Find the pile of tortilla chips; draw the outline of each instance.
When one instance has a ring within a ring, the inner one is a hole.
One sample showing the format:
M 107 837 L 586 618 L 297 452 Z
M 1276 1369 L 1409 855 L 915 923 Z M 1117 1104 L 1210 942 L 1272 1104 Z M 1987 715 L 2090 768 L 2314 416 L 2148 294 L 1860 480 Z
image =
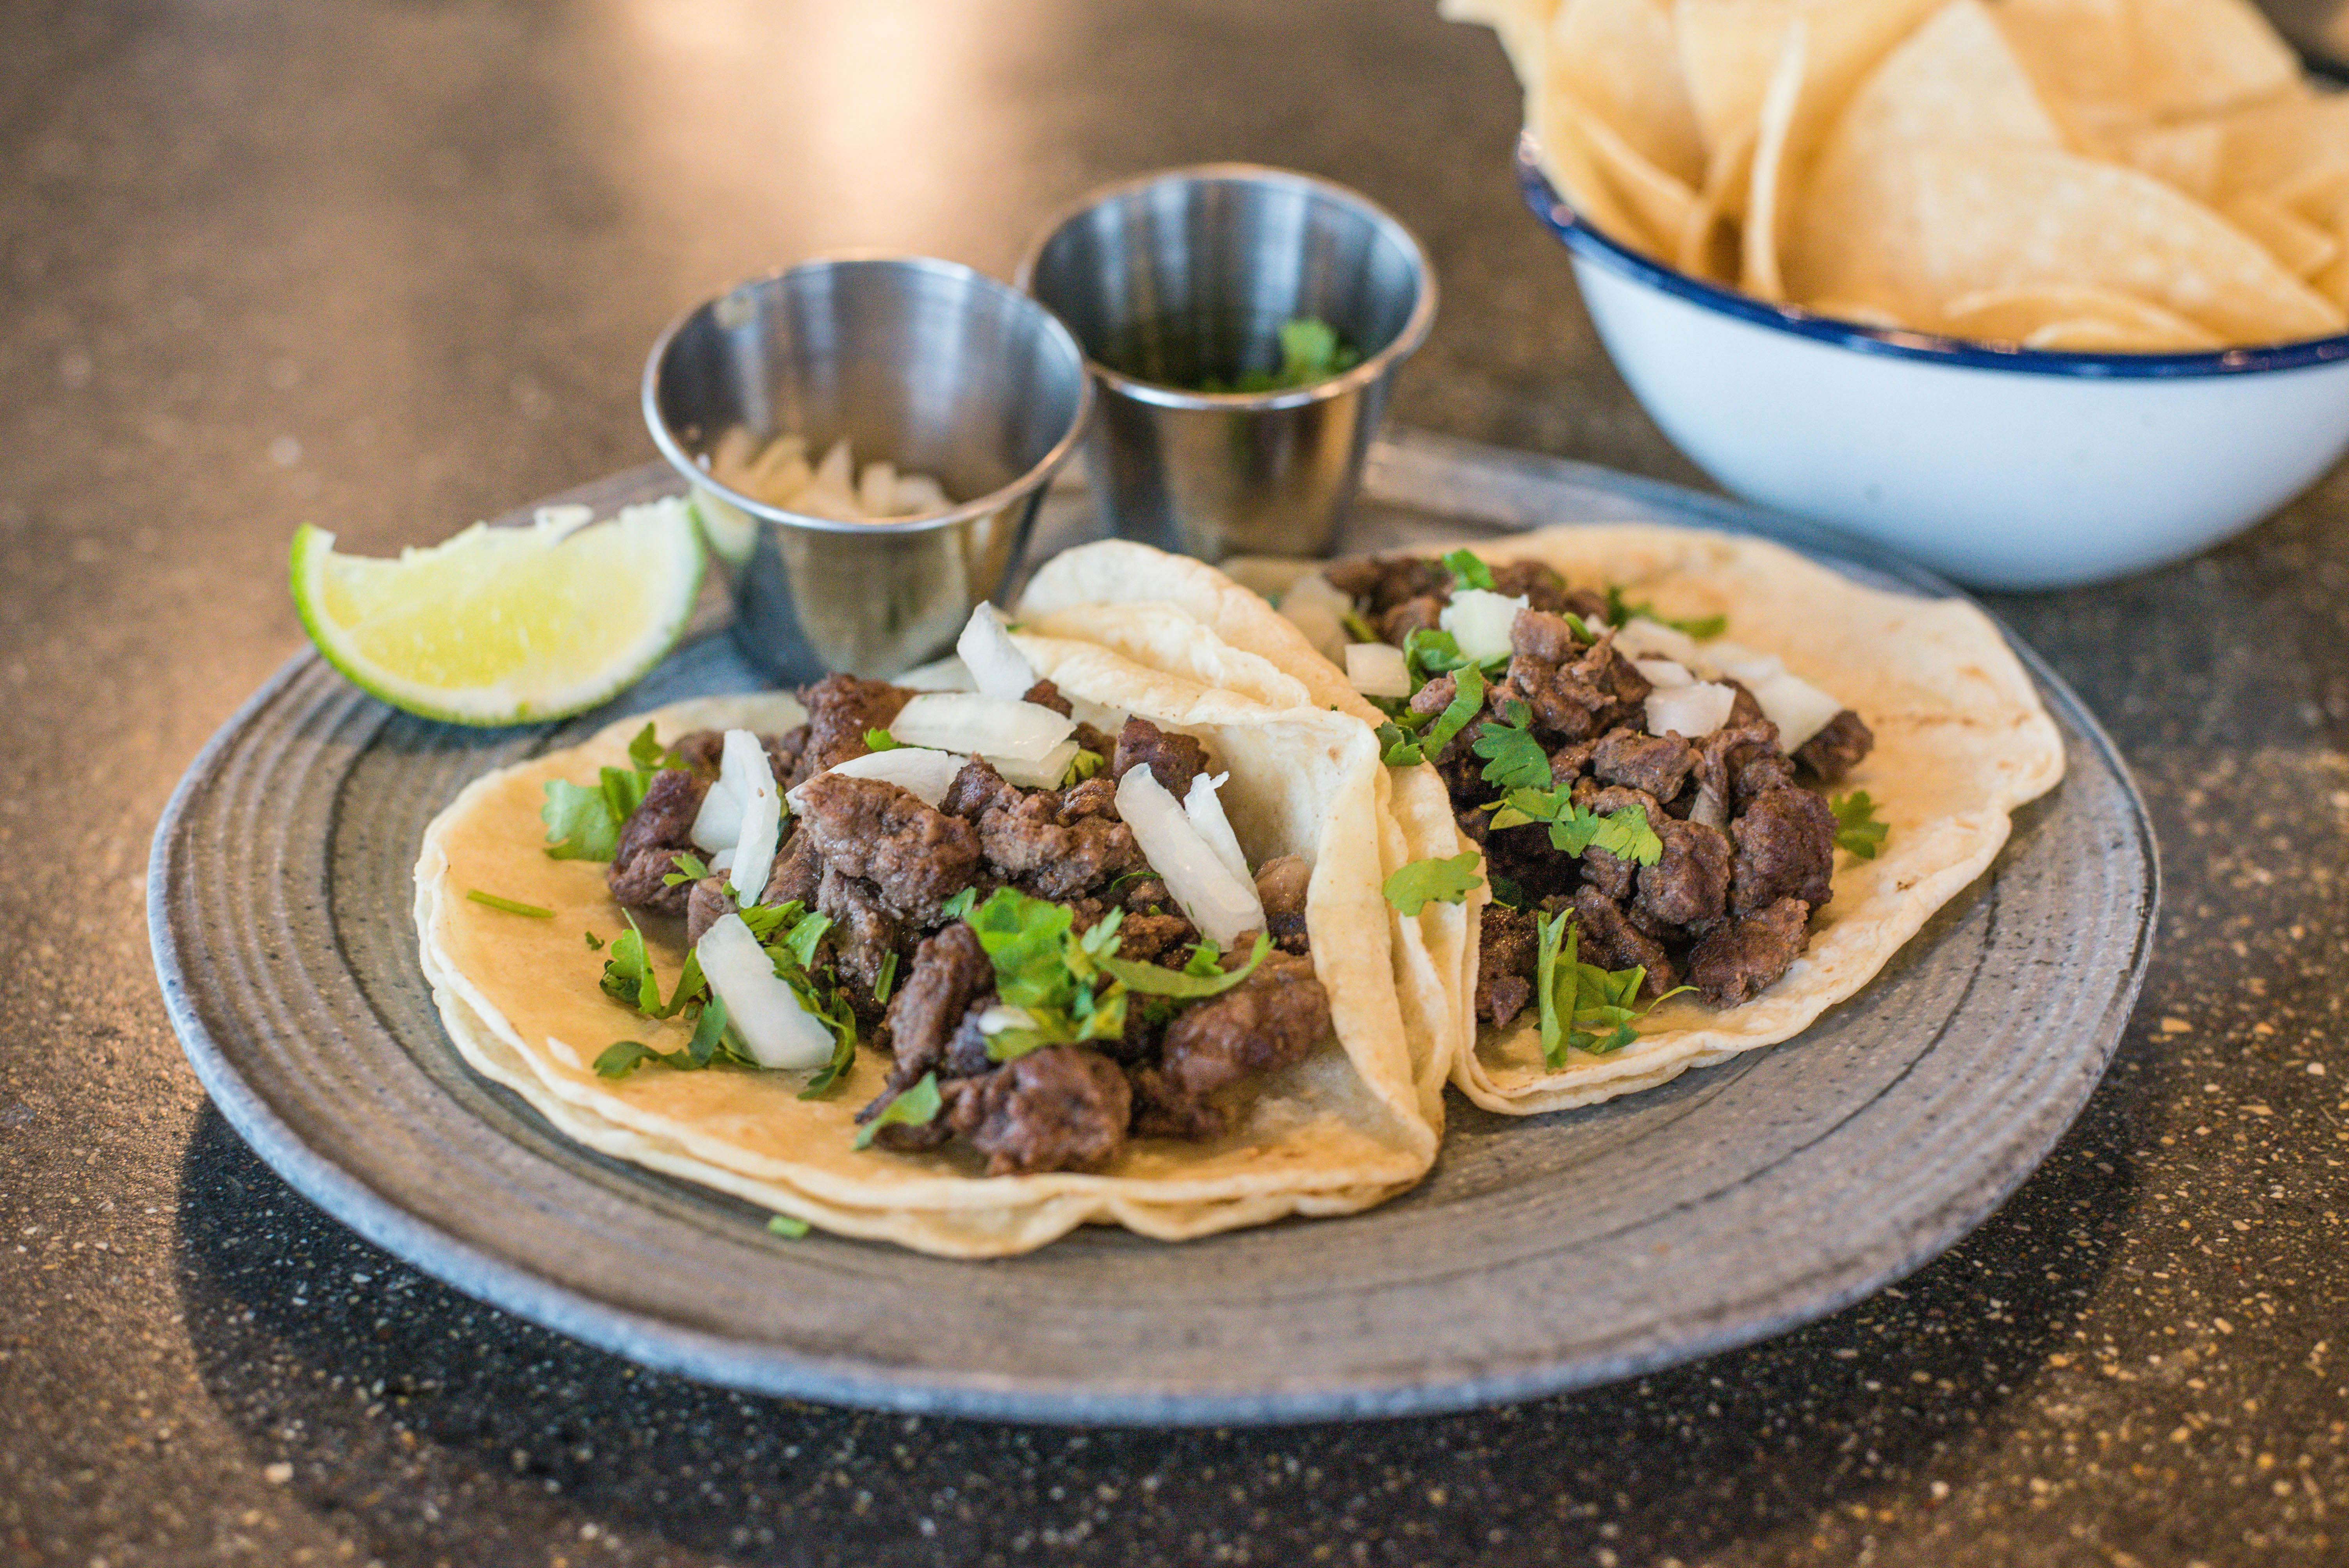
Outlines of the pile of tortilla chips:
M 2303 79 L 2293 54 L 2247 0 L 1442 0 L 1445 15 L 1495 26 L 1526 88 L 1526 120 L 1550 178 L 1587 221 L 1622 242 L 1685 273 L 1826 316 L 2039 348 L 2097 352 L 2170 352 L 2309 339 L 2349 329 L 2349 97 Z

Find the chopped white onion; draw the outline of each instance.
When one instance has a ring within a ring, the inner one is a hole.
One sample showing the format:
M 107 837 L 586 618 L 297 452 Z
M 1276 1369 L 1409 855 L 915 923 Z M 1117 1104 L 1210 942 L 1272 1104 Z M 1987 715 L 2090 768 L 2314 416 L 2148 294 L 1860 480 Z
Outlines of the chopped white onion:
M 729 789 L 741 803 L 740 835 L 735 845 L 733 882 L 740 905 L 747 908 L 761 902 L 780 841 L 781 807 L 770 759 L 758 737 L 752 731 L 737 729 L 725 732 L 719 782 L 713 789 Z
M 1844 707 L 1836 698 L 1789 673 L 1780 673 L 1758 683 L 1748 683 L 1767 718 L 1779 728 L 1781 748 L 1790 753 L 1816 735 Z
M 1040 758 L 1031 759 L 988 756 L 985 758 L 1007 782 L 1022 787 L 1044 789 L 1057 789 L 1080 748 L 1078 742 L 1071 739 L 1061 744 Z
M 730 912 L 713 923 L 694 949 L 710 989 L 726 1006 L 728 1021 L 759 1065 L 767 1068 L 801 1069 L 819 1067 L 831 1059 L 835 1039 L 831 1029 L 810 1013 L 794 989 L 775 974 L 772 959 L 740 916 Z
M 947 691 L 968 692 L 977 690 L 976 682 L 969 669 L 958 655 L 949 655 L 891 677 L 894 685 L 917 691 Z
M 1204 934 L 1229 950 L 1245 933 L 1265 929 L 1265 914 L 1252 881 L 1236 877 L 1201 835 L 1185 810 L 1145 767 L 1131 768 L 1118 784 L 1117 807 L 1149 863 L 1192 923 Z
M 1704 657 L 1718 673 L 1753 687 L 1782 673 L 1785 667 L 1782 660 L 1775 655 L 1759 653 L 1724 639 L 1705 645 Z
M 1245 855 L 1220 802 L 1218 790 L 1229 774 L 1210 777 L 1204 772 L 1195 776 L 1183 802 L 1186 817 L 1226 868 L 1238 880 L 1254 885 Z
M 1439 617 L 1439 625 L 1452 634 L 1463 656 L 1478 663 L 1512 653 L 1511 634 L 1516 614 L 1529 605 L 1526 596 L 1505 596 L 1483 589 L 1456 590 Z
M 735 857 L 735 851 L 730 846 L 715 853 L 708 862 L 709 870 L 715 874 L 722 874 L 730 869 Z
M 1618 631 L 1615 646 L 1627 656 L 1668 658 L 1692 668 L 1702 667 L 1708 661 L 1697 641 L 1676 630 L 1644 617 L 1633 617 Z
M 1642 676 L 1657 688 L 1673 688 L 1692 685 L 1694 679 L 1687 669 L 1672 660 L 1657 658 L 1633 658 L 1630 662 Z
M 892 749 L 870 753 L 843 761 L 826 770 L 827 774 L 881 780 L 908 790 L 934 809 L 938 808 L 955 778 L 969 758 L 961 754 L 916 747 L 901 747 Z M 800 810 L 801 794 L 812 780 L 796 787 L 788 797 L 795 811 Z
M 713 783 L 706 794 L 688 834 L 692 843 L 708 854 L 732 848 L 740 836 L 742 817 L 740 799 L 722 779 Z
M 980 1034 L 990 1037 L 1013 1028 L 1033 1028 L 1036 1025 L 1035 1016 L 1028 1009 L 998 1004 L 982 1011 L 976 1022 Z
M 957 642 L 957 651 L 973 677 L 978 692 L 990 697 L 1018 703 L 1038 680 L 1033 666 L 1013 643 L 999 614 L 991 603 L 983 602 L 975 608 Z
M 892 736 L 905 745 L 1031 760 L 1041 758 L 1070 738 L 1077 721 L 1040 705 L 987 696 L 956 693 L 926 693 L 910 699 L 889 727 Z
M 1402 699 L 1412 696 L 1410 677 L 1403 651 L 1391 645 L 1357 643 L 1344 646 L 1345 665 L 1350 684 L 1364 696 Z
M 1713 732 L 1726 722 L 1736 696 L 1732 687 L 1713 683 L 1696 683 L 1676 687 L 1659 688 L 1649 695 L 1645 703 L 1648 732 L 1657 736 L 1675 731 L 1685 738 L 1695 739 Z
M 1319 651 L 1335 662 L 1350 644 L 1342 618 L 1354 608 L 1352 599 L 1339 590 L 1319 572 L 1308 572 L 1280 596 L 1278 607 L 1280 614 L 1299 628 Z

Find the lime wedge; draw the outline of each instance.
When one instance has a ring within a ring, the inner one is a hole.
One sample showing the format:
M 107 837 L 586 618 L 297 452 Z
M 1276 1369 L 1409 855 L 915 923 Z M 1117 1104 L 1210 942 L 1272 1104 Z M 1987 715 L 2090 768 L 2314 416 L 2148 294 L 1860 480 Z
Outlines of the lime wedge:
M 333 533 L 305 524 L 292 542 L 291 583 L 297 611 L 312 641 L 336 669 L 368 693 L 402 710 L 436 719 L 484 727 L 563 717 L 603 703 L 643 676 L 678 640 L 694 603 L 704 560 L 691 514 L 682 498 L 625 509 L 613 520 L 588 524 L 584 508 L 546 509 L 532 527 L 492 529 L 478 523 L 439 545 L 383 560 L 337 554 Z

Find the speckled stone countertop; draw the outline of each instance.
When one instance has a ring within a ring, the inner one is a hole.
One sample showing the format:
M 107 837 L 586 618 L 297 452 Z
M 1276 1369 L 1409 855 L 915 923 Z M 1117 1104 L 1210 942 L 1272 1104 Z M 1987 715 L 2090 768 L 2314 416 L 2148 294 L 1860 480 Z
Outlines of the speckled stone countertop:
M 1999 603 L 2110 725 L 2147 792 L 2167 856 L 2167 917 L 2141 1008 L 2106 1086 L 2045 1166 L 1982 1231 L 1900 1286 L 1801 1333 L 1614 1389 L 1440 1420 L 1245 1432 L 1072 1432 L 871 1416 L 733 1396 L 655 1376 L 478 1306 L 378 1253 L 290 1193 L 208 1109 L 164 1021 L 143 937 L 143 855 L 159 809 L 200 743 L 301 639 L 282 581 L 285 540 L 306 519 L 381 552 L 652 455 L 635 412 L 639 356 L 666 316 L 737 276 L 851 244 L 930 251 L 1003 272 L 1048 211 L 1090 184 L 1175 161 L 1246 157 L 1321 170 L 1387 201 L 1429 242 L 1446 289 L 1441 322 L 1399 391 L 1403 421 L 1693 482 L 1606 365 L 1555 246 L 1517 207 L 1506 164 L 1518 99 L 1488 35 L 1436 22 L 1431 0 L 761 4 L 747 0 L 27 3 L 6 6 L 0 80 L 0 899 L 9 956 L 0 1028 L 0 1561 L 91 1568 L 185 1563 L 588 1564 L 1070 1563 L 2312 1564 L 2349 1556 L 2349 472 L 2216 555 L 2110 589 Z

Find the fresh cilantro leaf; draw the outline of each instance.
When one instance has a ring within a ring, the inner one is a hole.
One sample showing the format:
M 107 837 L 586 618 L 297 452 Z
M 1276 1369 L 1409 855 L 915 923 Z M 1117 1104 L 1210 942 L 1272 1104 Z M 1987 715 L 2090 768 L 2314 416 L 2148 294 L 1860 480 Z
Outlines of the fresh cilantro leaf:
M 1454 634 L 1440 627 L 1421 627 L 1406 633 L 1403 645 L 1407 666 L 1414 686 L 1438 676 L 1459 669 L 1471 663 L 1460 650 Z
M 1889 833 L 1889 825 L 1874 818 L 1874 803 L 1867 790 L 1859 790 L 1829 799 L 1829 804 L 1838 828 L 1834 840 L 1837 847 L 1862 860 L 1872 860 L 1878 855 Z
M 1524 890 L 1514 879 L 1487 871 L 1494 902 L 1511 908 L 1522 909 L 1526 902 Z
M 1006 1005 L 1021 1007 L 1062 1006 L 1073 983 L 1063 954 L 1074 915 L 1068 906 L 1025 895 L 1008 886 L 998 890 L 965 917 L 996 967 L 999 995 Z
M 466 893 L 467 900 L 509 913 L 538 919 L 553 919 L 554 912 L 548 909 L 508 899 L 476 889 L 470 889 Z
M 808 1222 L 795 1217 L 778 1213 L 771 1216 L 767 1223 L 767 1230 L 771 1233 L 789 1239 L 801 1239 L 809 1234 L 811 1227 Z
M 1066 789 L 1095 777 L 1106 765 L 1106 759 L 1098 752 L 1086 748 L 1080 748 L 1072 758 L 1060 783 L 1060 788 Z
M 600 984 L 601 990 L 647 1016 L 657 1016 L 660 1006 L 660 993 L 641 934 L 631 915 L 623 914 L 630 929 L 611 941 Z
M 583 933 L 586 948 L 591 952 L 601 951 L 605 945 L 605 942 L 592 932 Z
M 1115 955 L 1120 932 L 1125 913 L 1123 909 L 1114 909 L 1079 937 L 1079 949 L 1090 958 L 1097 960 L 1104 954 Z
M 1607 599 L 1606 618 L 1609 624 L 1620 627 L 1635 617 L 1649 619 L 1676 630 L 1696 641 L 1705 641 L 1720 636 L 1727 629 L 1726 614 L 1691 618 L 1671 618 L 1659 614 L 1651 602 L 1628 602 L 1619 586 L 1610 584 L 1606 591 Z
M 777 946 L 790 954 L 802 971 L 813 967 L 817 946 L 834 923 L 831 917 L 819 914 L 802 914 L 792 923 Z
M 857 1045 L 857 1022 L 844 996 L 835 991 L 828 1003 L 816 1005 L 813 1009 L 835 1035 L 835 1047 L 831 1057 L 796 1097 L 805 1101 L 821 1098 L 837 1084 L 853 1067 Z
M 698 857 L 687 851 L 677 851 L 672 854 L 672 862 L 678 869 L 664 875 L 663 883 L 667 888 L 701 881 L 711 874 L 706 863 Z
M 559 860 L 574 859 L 609 861 L 616 851 L 621 822 L 612 818 L 602 789 L 584 787 L 559 779 L 545 782 L 540 816 L 546 828 L 547 856 Z
M 1385 879 L 1381 889 L 1384 898 L 1405 916 L 1417 916 L 1430 901 L 1460 903 L 1469 892 L 1484 883 L 1476 872 L 1483 856 L 1476 851 L 1469 851 L 1454 857 L 1423 859 L 1403 865 Z
M 1383 640 L 1358 611 L 1349 610 L 1340 616 L 1342 627 L 1350 638 L 1359 643 L 1376 643 Z
M 1402 767 L 1416 765 L 1424 759 L 1424 748 L 1396 722 L 1390 720 L 1378 726 L 1376 736 L 1381 746 L 1382 764 L 1389 767 Z
M 722 998 L 712 995 L 700 1010 L 694 1032 L 685 1051 L 696 1068 L 707 1067 L 717 1053 L 724 1039 L 728 1020 L 728 1012 Z
M 1438 757 L 1460 731 L 1484 708 L 1486 686 L 1483 673 L 1472 665 L 1454 671 L 1455 696 L 1417 744 L 1423 757 Z
M 1571 912 L 1562 911 L 1537 917 L 1537 957 L 1535 990 L 1538 1009 L 1538 1038 L 1547 1065 L 1554 1069 L 1564 1067 L 1564 1032 L 1557 994 L 1557 971 L 1562 959 L 1570 975 L 1577 961 L 1578 931 Z
M 942 919 L 947 922 L 967 919 L 977 897 L 977 888 L 967 888 L 949 898 L 941 906 Z
M 1202 938 L 1191 950 L 1183 967 L 1184 974 L 1201 976 L 1221 974 L 1220 965 L 1221 952 L 1220 944 L 1211 939 Z
M 1442 556 L 1442 563 L 1451 573 L 1454 590 L 1472 590 L 1495 591 L 1495 581 L 1489 566 L 1472 552 L 1463 547 Z
M 593 1065 L 598 1076 L 612 1078 L 625 1078 L 646 1060 L 666 1060 L 665 1055 L 644 1043 L 633 1040 L 621 1040 L 615 1043 L 599 1055 Z
M 740 911 L 740 916 L 761 944 L 766 944 L 776 932 L 790 926 L 801 919 L 804 912 L 804 904 L 800 901 L 794 900 L 777 904 L 758 904 Z
M 1216 969 L 1204 973 L 1193 967 L 1198 961 L 1198 954 L 1208 950 L 1213 944 L 1203 943 L 1182 971 L 1149 964 L 1110 957 L 1098 960 L 1102 968 L 1119 980 L 1133 994 L 1190 1001 L 1217 995 L 1235 986 L 1255 972 L 1273 945 L 1268 934 L 1259 933 L 1247 962 L 1233 971 Z
M 1568 1048 L 1599 1056 L 1618 1050 L 1638 1039 L 1635 1021 L 1662 1001 L 1692 988 L 1681 986 L 1641 1006 L 1637 999 L 1647 975 L 1643 966 L 1611 972 L 1578 960 L 1578 928 L 1570 910 L 1537 917 L 1536 994 L 1539 1008 L 1539 1039 L 1548 1067 L 1564 1068 Z
M 657 741 L 654 724 L 648 721 L 632 739 L 628 748 L 628 757 L 636 770 L 647 772 L 671 769 L 707 773 L 706 766 L 670 748 L 665 748 Z
M 1661 859 L 1662 845 L 1647 819 L 1645 808 L 1632 804 L 1601 815 L 1588 807 L 1571 803 L 1567 789 L 1555 787 L 1542 789 L 1512 789 L 1504 799 L 1492 821 L 1495 831 L 1539 820 L 1548 823 L 1551 844 L 1563 854 L 1577 856 L 1594 845 L 1622 859 L 1651 866 Z
M 863 739 L 870 751 L 878 752 L 899 748 L 903 744 L 895 739 L 886 728 L 876 727 L 865 729 Z
M 861 1150 L 869 1146 L 881 1128 L 891 1125 L 926 1126 L 936 1119 L 943 1106 L 934 1070 L 893 1099 L 875 1118 L 863 1126 L 855 1135 L 853 1147 Z
M 892 950 L 885 957 L 874 985 L 874 997 L 875 1004 L 885 1004 L 894 988 L 898 961 L 897 952 Z
M 1487 759 L 1480 776 L 1485 782 L 1508 789 L 1546 788 L 1553 781 L 1550 758 L 1529 731 L 1526 704 L 1512 697 L 1504 706 L 1502 722 L 1486 721 L 1471 747 L 1475 755 Z
M 1663 846 L 1649 821 L 1644 807 L 1635 806 L 1624 807 L 1606 815 L 1600 822 L 1595 840 L 1597 846 L 1621 859 L 1645 866 L 1659 862 Z
M 1294 317 L 1283 323 L 1277 332 L 1283 359 L 1278 371 L 1246 370 L 1231 385 L 1216 377 L 1202 377 L 1196 389 L 1211 393 L 1274 391 L 1307 386 L 1352 367 L 1359 360 L 1359 353 L 1340 343 L 1335 329 L 1317 317 Z

